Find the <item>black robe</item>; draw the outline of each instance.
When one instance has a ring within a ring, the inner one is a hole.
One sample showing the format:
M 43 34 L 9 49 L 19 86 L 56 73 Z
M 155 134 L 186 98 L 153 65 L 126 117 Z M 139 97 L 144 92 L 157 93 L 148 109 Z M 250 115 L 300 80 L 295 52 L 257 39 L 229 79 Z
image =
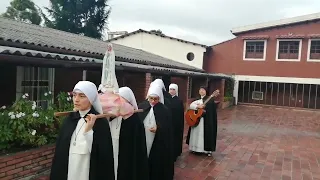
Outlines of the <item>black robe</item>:
M 204 150 L 207 151 L 215 151 L 216 149 L 217 129 L 217 107 L 213 99 L 212 99 L 206 104 L 205 109 L 206 113 L 205 114 L 203 117 L 204 117 Z M 189 127 L 186 143 L 189 144 L 191 129 L 190 127 Z M 206 95 L 203 99 L 203 103 L 209 97 L 207 96 Z
M 118 169 L 117 180 L 149 180 L 148 169 L 148 160 L 146 143 L 144 126 L 139 117 L 137 112 L 127 119 L 122 121 L 121 125 L 119 141 Z
M 91 153 L 90 160 L 90 165 L 89 180 L 115 180 L 114 169 L 113 148 L 111 134 L 109 126 L 107 119 L 101 118 L 103 119 L 97 119 L 93 127 L 93 140 Z M 55 152 L 53 160 L 51 169 L 50 180 L 67 180 L 68 172 L 69 150 L 71 138 L 74 131 L 80 118 L 79 112 L 73 112 L 65 119 L 61 128 L 57 139 Z M 98 114 L 93 108 L 87 114 Z
M 162 91 L 163 93 L 164 99 L 164 103 L 170 110 L 172 105 L 171 99 L 172 101 L 171 97 L 173 97 L 169 94 L 171 93 L 169 93 L 163 89 Z
M 161 103 L 157 103 L 153 108 L 156 122 L 157 126 L 157 130 L 155 136 L 148 160 L 149 164 L 149 174 L 150 180 L 173 180 L 174 172 L 173 148 L 173 142 L 172 125 L 171 116 L 167 107 Z M 139 109 L 143 109 L 145 112 L 139 113 L 140 119 L 142 123 L 149 112 L 151 108 L 151 106 L 148 101 L 144 101 L 139 104 Z
M 172 109 L 171 107 L 172 112 L 173 130 L 174 128 L 173 134 L 174 132 L 174 159 L 181 155 L 182 151 L 183 138 L 184 128 L 184 106 L 182 100 L 180 100 L 177 96 L 173 96 L 171 100 Z

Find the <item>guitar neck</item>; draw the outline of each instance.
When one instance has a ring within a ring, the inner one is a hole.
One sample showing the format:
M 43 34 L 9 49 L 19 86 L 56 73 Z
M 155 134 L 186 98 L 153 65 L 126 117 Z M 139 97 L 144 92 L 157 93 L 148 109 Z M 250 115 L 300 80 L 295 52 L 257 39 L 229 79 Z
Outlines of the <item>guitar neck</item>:
M 213 96 L 209 96 L 209 98 L 202 104 L 205 105 L 211 100 L 212 97 L 213 99 Z

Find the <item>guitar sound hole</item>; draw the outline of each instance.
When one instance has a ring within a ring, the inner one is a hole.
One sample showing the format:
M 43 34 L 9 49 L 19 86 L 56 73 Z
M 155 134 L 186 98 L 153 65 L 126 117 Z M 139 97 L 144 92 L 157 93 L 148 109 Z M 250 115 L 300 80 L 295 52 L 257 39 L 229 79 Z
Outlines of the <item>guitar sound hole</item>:
M 194 114 L 197 114 L 198 112 L 198 110 L 196 110 L 195 109 Z

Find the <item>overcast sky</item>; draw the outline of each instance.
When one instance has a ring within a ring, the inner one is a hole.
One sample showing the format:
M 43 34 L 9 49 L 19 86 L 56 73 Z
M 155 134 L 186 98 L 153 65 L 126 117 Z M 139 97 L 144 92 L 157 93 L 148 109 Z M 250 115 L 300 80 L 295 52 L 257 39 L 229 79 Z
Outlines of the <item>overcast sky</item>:
M 131 32 L 140 28 L 145 30 L 160 29 L 164 34 L 175 37 L 208 45 L 212 45 L 229 39 L 233 37 L 229 30 L 235 27 L 247 25 L 274 20 L 308 14 L 320 12 L 320 0 L 108 0 L 112 10 L 109 22 L 109 31 L 127 31 Z M 11 0 L 0 0 L 0 13 L 5 11 Z M 33 0 L 39 7 L 49 6 L 49 0 Z

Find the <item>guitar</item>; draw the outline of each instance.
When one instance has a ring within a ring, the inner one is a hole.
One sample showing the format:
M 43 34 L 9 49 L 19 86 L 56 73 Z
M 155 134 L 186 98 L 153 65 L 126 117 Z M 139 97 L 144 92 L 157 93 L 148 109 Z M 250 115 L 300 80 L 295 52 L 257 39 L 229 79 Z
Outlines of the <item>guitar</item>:
M 187 110 L 187 112 L 185 114 L 185 119 L 187 123 L 190 127 L 194 127 L 198 125 L 200 121 L 200 120 L 205 112 L 205 110 L 201 108 L 196 110 L 191 109 Z M 218 96 L 220 91 L 219 90 L 215 90 L 203 104 L 205 106 L 211 99 L 212 98 Z

